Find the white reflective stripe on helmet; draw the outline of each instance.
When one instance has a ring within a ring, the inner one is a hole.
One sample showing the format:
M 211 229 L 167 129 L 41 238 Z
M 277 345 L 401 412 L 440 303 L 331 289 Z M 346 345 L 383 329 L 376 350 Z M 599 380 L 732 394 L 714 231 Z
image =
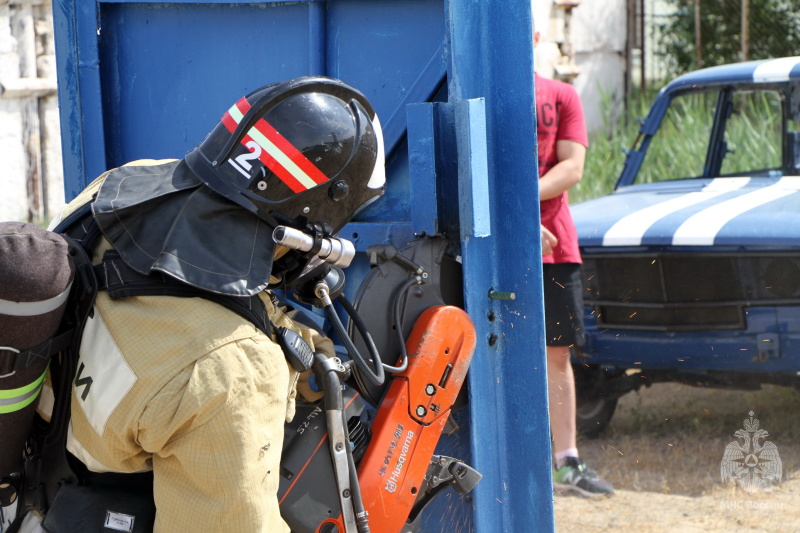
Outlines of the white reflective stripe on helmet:
M 69 295 L 72 283 L 71 282 L 63 292 L 49 299 L 35 302 L 18 302 L 0 299 L 0 314 L 12 316 L 34 316 L 43 315 L 59 308 L 67 299 Z

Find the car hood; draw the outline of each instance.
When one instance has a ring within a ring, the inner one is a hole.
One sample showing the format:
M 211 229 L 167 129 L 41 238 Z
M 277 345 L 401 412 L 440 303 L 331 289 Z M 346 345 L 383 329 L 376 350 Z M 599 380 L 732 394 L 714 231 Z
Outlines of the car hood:
M 571 208 L 581 247 L 644 246 L 800 246 L 800 176 L 769 177 L 732 177 L 709 179 L 691 179 L 623 187 L 607 196 L 575 204 Z

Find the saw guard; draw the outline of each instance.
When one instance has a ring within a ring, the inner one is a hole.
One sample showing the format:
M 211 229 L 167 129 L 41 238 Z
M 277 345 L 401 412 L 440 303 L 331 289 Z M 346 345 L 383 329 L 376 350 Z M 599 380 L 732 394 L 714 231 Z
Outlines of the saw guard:
M 474 325 L 466 312 L 456 306 L 438 306 L 427 309 L 418 317 L 407 343 L 409 361 L 406 371 L 395 375 L 379 409 L 372 427 L 372 439 L 358 470 L 362 496 L 371 528 L 382 533 L 396 533 L 401 531 L 423 486 L 424 478 L 435 449 L 466 376 L 476 345 L 476 335 Z

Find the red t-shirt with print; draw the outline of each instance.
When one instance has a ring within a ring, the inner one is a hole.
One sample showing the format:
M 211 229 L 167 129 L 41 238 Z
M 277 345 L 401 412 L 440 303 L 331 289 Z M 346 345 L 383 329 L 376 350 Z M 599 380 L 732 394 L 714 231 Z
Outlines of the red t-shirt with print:
M 582 104 L 575 88 L 566 83 L 542 77 L 536 74 L 535 79 L 537 122 L 539 177 L 543 175 L 558 163 L 556 145 L 557 141 L 564 140 L 575 141 L 588 148 L 588 138 Z M 543 255 L 543 263 L 581 263 L 576 230 L 569 208 L 568 191 L 554 198 L 541 201 L 540 206 L 542 224 L 558 238 L 558 244 L 551 255 Z

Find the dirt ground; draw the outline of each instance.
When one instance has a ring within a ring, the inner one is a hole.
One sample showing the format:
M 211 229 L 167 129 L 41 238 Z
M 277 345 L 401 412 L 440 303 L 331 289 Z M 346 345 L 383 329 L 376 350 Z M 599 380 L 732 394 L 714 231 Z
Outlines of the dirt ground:
M 617 531 L 642 533 L 681 532 L 800 532 L 800 392 L 784 387 L 767 386 L 758 391 L 735 391 L 698 388 L 675 384 L 658 384 L 621 398 L 611 424 L 599 438 L 579 440 L 580 454 L 599 474 L 614 484 L 617 493 L 609 498 L 594 499 L 557 494 L 555 498 L 556 533 L 587 533 Z M 721 464 L 726 445 L 735 440 L 734 432 L 741 428 L 752 409 L 762 428 L 770 432 L 766 439 L 776 445 L 782 464 L 782 482 L 753 495 L 721 480 Z
M 777 533 L 800 531 L 800 480 L 791 480 L 765 494 L 754 497 L 724 491 L 702 496 L 667 495 L 623 489 L 619 490 L 613 497 L 599 501 L 573 497 L 557 497 L 555 503 L 557 533 L 633 532 L 642 533 L 680 532 L 684 533 L 741 532 Z

